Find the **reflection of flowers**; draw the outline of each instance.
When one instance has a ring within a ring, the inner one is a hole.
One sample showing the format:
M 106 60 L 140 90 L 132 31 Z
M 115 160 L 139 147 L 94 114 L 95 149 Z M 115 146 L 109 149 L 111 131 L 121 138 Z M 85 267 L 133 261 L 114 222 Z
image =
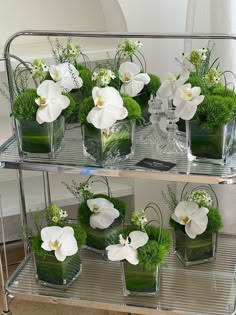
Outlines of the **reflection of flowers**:
M 96 228 L 103 229 L 107 228 L 113 223 L 115 219 L 119 217 L 120 214 L 118 210 L 114 208 L 114 205 L 108 200 L 104 198 L 94 198 L 96 199 L 91 199 L 87 200 L 87 204 L 89 208 L 93 214 L 90 217 L 90 226 L 95 229 Z
M 64 64 L 54 65 L 50 66 L 49 71 L 52 78 L 55 82 L 60 82 L 63 91 L 67 91 L 68 92 L 72 90 L 72 89 L 76 89 L 82 87 L 83 83 L 82 79 L 79 76 L 79 71 L 72 64 L 68 63 L 62 63 Z
M 123 83 L 120 90 L 121 93 L 127 94 L 132 97 L 133 97 L 137 96 L 139 92 L 141 92 L 144 87 L 144 85 L 146 85 L 150 82 L 150 78 L 148 74 L 146 73 L 140 73 L 141 69 L 140 69 L 139 65 L 136 64 L 132 62 L 125 62 L 120 65 L 119 71 L 119 75 L 120 79 Z
M 209 211 L 207 208 L 203 207 L 199 207 L 197 203 L 188 201 L 181 201 L 176 207 L 174 212 L 171 217 L 173 220 L 182 225 L 185 225 L 185 231 L 188 236 L 193 239 L 198 235 L 202 234 L 206 229 L 207 227 L 208 221 L 208 217 L 207 215 Z
M 111 87 L 103 87 L 105 88 L 94 87 L 92 92 L 93 100 L 95 105 L 92 109 L 88 114 L 87 119 L 88 122 L 93 124 L 97 129 L 103 129 L 110 128 L 117 120 L 121 120 L 127 117 L 128 113 L 127 109 L 123 105 L 123 100 L 119 93 L 115 88 Z
M 67 226 L 62 228 L 58 226 L 49 226 L 51 227 L 46 227 L 41 230 L 41 238 L 43 242 L 41 246 L 44 250 L 49 251 L 55 251 L 55 255 L 56 259 L 60 261 L 64 261 L 65 260 L 67 256 L 71 256 L 77 253 L 78 249 L 77 241 L 76 240 L 74 236 L 74 231 L 72 227 Z
M 201 103 L 202 103 L 204 99 L 204 95 L 200 95 L 201 91 L 200 87 L 195 87 L 191 88 L 191 84 L 186 84 L 178 87 L 174 96 L 173 103 L 176 107 L 176 111 L 175 112 L 176 116 L 181 118 L 185 120 L 190 120 L 195 114 L 197 110 L 197 106 Z
M 132 231 L 126 239 L 124 239 L 122 235 L 119 235 L 119 244 L 113 245 L 108 246 L 106 249 L 107 250 L 108 258 L 112 261 L 120 261 L 125 259 L 130 263 L 136 266 L 139 262 L 138 257 L 138 253 L 137 249 L 143 246 L 147 243 L 149 238 L 148 237 L 147 233 L 140 231 Z
M 41 83 L 37 89 L 37 93 L 39 97 L 35 100 L 36 103 L 39 107 L 37 111 L 36 117 L 37 123 L 41 124 L 45 122 L 51 122 L 56 120 L 60 115 L 63 109 L 67 108 L 69 106 L 70 102 L 69 98 L 61 94 L 61 88 L 60 83 L 56 83 L 52 81 L 48 80 L 46 80 Z

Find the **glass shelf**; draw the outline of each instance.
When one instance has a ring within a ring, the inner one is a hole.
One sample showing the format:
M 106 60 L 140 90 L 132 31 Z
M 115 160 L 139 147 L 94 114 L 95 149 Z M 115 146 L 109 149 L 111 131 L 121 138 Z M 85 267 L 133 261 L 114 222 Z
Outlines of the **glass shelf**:
M 236 272 L 235 268 L 236 260 L 236 236 L 228 235 L 220 235 L 218 243 L 218 250 L 216 262 L 185 268 L 173 253 L 169 255 L 165 265 L 161 271 L 161 287 L 159 297 L 124 297 L 122 291 L 122 283 L 119 262 L 110 262 L 103 259 L 98 255 L 87 250 L 83 250 L 82 269 L 82 273 L 67 291 L 62 291 L 37 285 L 34 275 L 34 269 L 31 256 L 28 256 L 21 264 L 6 285 L 6 289 L 9 294 L 22 299 L 63 304 L 68 304 L 91 307 L 109 310 L 113 310 L 138 314 L 162 314 L 168 315 L 175 311 L 177 314 L 200 315 L 232 315 L 235 309 L 236 287 Z
M 141 144 L 139 140 L 142 132 L 146 132 L 147 130 L 137 132 L 135 155 L 133 159 L 125 161 L 109 167 L 102 167 L 97 164 L 83 155 L 82 142 L 81 137 L 80 128 L 75 128 L 66 131 L 64 147 L 55 159 L 46 159 L 28 158 L 23 160 L 18 153 L 16 138 L 12 137 L 0 147 L 0 160 L 2 167 L 12 169 L 33 170 L 55 172 L 61 172 L 74 173 L 88 175 L 98 175 L 118 177 L 125 177 L 145 179 L 165 180 L 183 182 L 190 182 L 214 184 L 232 184 L 236 183 L 236 155 L 227 166 L 209 164 L 211 163 L 189 162 L 186 156 L 180 156 L 176 157 L 158 154 L 158 148 L 154 148 L 147 145 Z M 162 172 L 136 166 L 135 164 L 146 157 L 176 163 L 176 166 L 167 172 Z

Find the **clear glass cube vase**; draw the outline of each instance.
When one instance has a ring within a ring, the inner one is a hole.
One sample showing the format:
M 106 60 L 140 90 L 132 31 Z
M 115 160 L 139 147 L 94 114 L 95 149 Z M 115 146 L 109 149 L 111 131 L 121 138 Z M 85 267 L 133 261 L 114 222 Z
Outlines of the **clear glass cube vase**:
M 61 150 L 63 144 L 65 128 L 65 120 L 63 116 L 60 116 L 58 119 L 50 123 L 46 123 L 40 124 L 36 121 L 26 121 L 16 120 L 16 133 L 18 141 L 19 151 L 20 156 L 23 157 L 55 158 L 56 154 Z
M 189 159 L 191 160 L 195 159 L 203 162 L 217 164 L 226 164 L 236 152 L 236 116 L 225 125 L 213 128 L 202 128 L 197 121 L 190 121 L 186 122 L 186 129 L 188 142 L 189 152 Z
M 35 253 L 33 254 L 35 270 L 36 274 L 36 279 L 41 285 L 55 288 L 64 290 L 68 288 L 77 278 L 82 270 L 81 258 L 79 252 L 74 255 L 66 257 L 66 259 L 62 262 L 57 260 L 55 256 L 51 255 L 39 255 Z
M 186 233 L 179 229 L 175 229 L 173 232 L 175 252 L 177 256 L 186 267 L 190 266 L 210 262 L 214 262 L 216 258 L 217 242 L 217 233 L 205 232 L 200 235 L 197 235 L 195 239 L 191 239 Z
M 135 120 L 125 120 L 121 121 L 117 121 L 112 127 L 105 129 L 99 129 L 95 128 L 92 124 L 83 124 L 82 129 L 83 145 L 84 155 L 94 160 L 100 164 L 105 165 L 114 164 L 120 161 L 128 159 L 132 157 L 134 153 L 134 147 L 135 125 Z
M 123 286 L 123 294 L 126 296 L 157 296 L 160 288 L 160 269 L 158 266 L 150 270 L 145 269 L 140 264 L 136 265 L 133 265 L 126 261 L 121 261 L 121 267 Z

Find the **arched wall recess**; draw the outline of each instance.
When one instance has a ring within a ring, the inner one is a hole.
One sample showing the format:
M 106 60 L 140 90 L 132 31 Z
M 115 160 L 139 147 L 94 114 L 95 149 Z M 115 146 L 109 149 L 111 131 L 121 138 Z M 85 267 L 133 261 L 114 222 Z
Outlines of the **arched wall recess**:
M 105 25 L 107 31 L 120 32 L 127 32 L 128 30 L 126 20 L 121 6 L 118 0 L 100 0 L 103 12 Z

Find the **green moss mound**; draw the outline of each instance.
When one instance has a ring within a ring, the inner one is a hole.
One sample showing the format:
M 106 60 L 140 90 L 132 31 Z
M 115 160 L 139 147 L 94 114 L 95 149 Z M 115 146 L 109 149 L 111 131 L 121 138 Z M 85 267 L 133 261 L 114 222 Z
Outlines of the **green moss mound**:
M 198 109 L 194 117 L 194 120 L 197 120 L 201 127 L 204 128 L 216 128 L 220 126 L 222 126 L 227 123 L 232 119 L 235 114 L 235 109 L 236 103 L 234 98 L 232 97 L 227 97 L 219 95 L 207 95 L 204 100 L 198 107 Z
M 12 114 L 16 119 L 21 120 L 36 120 L 36 113 L 38 109 L 38 105 L 35 103 L 35 99 L 38 97 L 35 89 L 29 89 L 17 96 L 13 104 Z
M 106 199 L 112 203 L 113 203 L 115 209 L 117 209 L 120 213 L 120 217 L 124 217 L 127 209 L 126 203 L 122 200 L 117 198 L 109 197 L 107 195 L 101 194 L 95 194 L 91 199 L 99 198 L 103 198 Z M 81 203 L 78 209 L 78 220 L 81 226 L 90 226 L 89 220 L 90 222 L 90 217 L 92 213 L 88 206 L 86 201 Z
M 83 81 L 83 84 L 81 88 L 80 87 L 81 94 L 82 92 L 83 98 L 84 98 L 88 97 L 92 95 L 92 90 L 95 84 L 95 81 L 92 80 L 92 72 L 89 70 L 85 68 L 79 71 L 79 74 Z
M 76 103 L 74 97 L 69 93 L 63 93 L 63 95 L 67 96 L 69 98 L 70 102 L 69 106 L 67 108 L 62 111 L 62 115 L 65 117 L 66 121 L 71 115 L 74 111 L 76 106 Z

